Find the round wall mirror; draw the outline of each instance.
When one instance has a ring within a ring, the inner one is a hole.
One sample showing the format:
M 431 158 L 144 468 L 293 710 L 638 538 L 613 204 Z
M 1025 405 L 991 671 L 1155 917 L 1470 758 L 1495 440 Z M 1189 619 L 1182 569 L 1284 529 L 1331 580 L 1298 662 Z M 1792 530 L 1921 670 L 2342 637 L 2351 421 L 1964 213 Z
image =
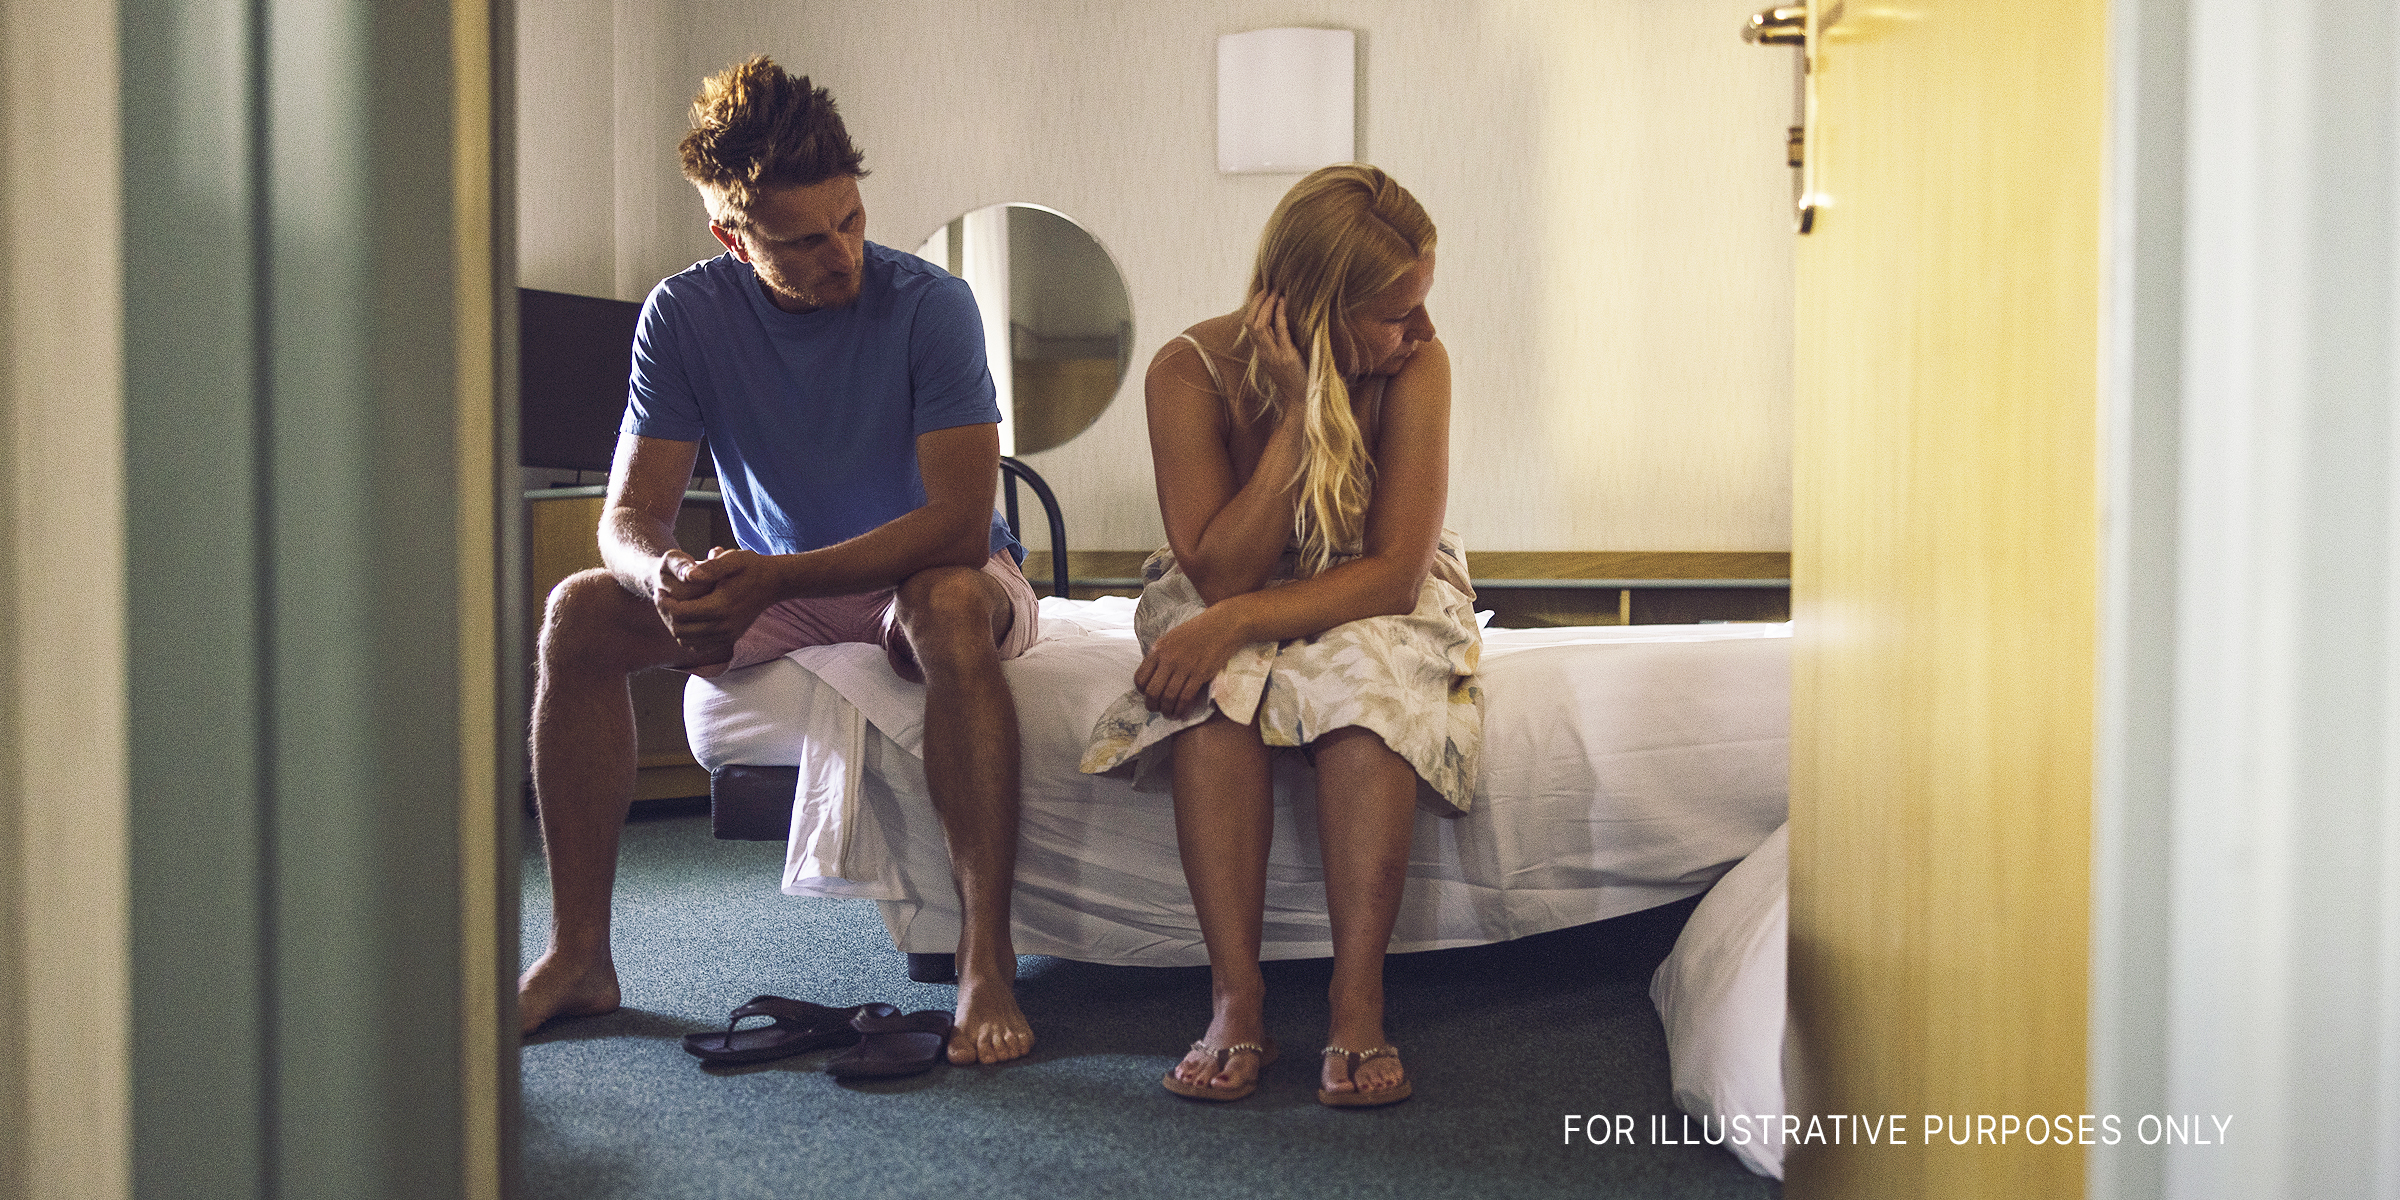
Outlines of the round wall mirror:
M 915 252 L 968 282 L 983 313 L 987 354 L 1002 411 L 1002 454 L 1020 456 L 1060 446 L 1091 425 L 1114 398 L 1130 361 L 1132 333 L 1130 303 L 1124 280 L 1112 258 L 1088 232 L 1059 212 L 1034 204 L 1006 203 L 971 211 L 935 230 Z

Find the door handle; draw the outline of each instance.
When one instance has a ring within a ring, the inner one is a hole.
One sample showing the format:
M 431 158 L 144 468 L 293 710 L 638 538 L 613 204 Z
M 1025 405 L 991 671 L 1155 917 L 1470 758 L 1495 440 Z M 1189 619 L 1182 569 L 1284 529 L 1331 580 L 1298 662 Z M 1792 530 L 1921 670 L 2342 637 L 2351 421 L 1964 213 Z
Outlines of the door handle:
M 1775 6 L 1751 15 L 1741 32 L 1745 43 L 1795 48 L 1795 123 L 1787 128 L 1786 164 L 1794 170 L 1793 208 L 1795 232 L 1805 235 L 1812 231 L 1817 207 L 1813 190 L 1813 165 L 1809 160 L 1807 145 L 1813 99 L 1809 40 L 1811 11 L 1807 4 Z
M 1770 8 L 1755 14 L 1748 19 L 1742 34 L 1744 41 L 1752 44 L 1804 46 L 1806 39 L 1807 6 L 1803 5 L 1790 5 Z

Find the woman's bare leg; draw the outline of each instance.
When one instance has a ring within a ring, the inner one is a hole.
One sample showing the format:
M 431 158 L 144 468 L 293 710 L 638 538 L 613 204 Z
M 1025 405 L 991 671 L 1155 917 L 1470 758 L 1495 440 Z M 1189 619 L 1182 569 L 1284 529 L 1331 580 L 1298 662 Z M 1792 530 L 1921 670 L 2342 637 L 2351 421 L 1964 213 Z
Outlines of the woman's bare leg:
M 1180 856 L 1209 955 L 1212 977 L 1212 1019 L 1204 1040 L 1215 1046 L 1263 1042 L 1263 979 L 1260 963 L 1266 864 L 1273 831 L 1273 796 L 1269 753 L 1255 729 L 1218 714 L 1176 736 L 1173 761 L 1173 794 Z M 1179 1080 L 1231 1088 L 1255 1078 L 1260 1066 L 1257 1055 L 1230 1055 L 1220 1076 L 1213 1058 L 1195 1051 L 1174 1069 Z
M 1360 1052 L 1385 1044 L 1383 966 L 1401 897 L 1414 824 L 1416 777 L 1413 769 L 1374 732 L 1346 726 L 1314 741 L 1319 797 L 1319 828 L 1335 962 L 1328 996 L 1331 1010 L 1329 1044 Z M 1372 1092 L 1397 1085 L 1405 1075 L 1399 1060 L 1386 1056 L 1360 1062 L 1354 1085 L 1346 1062 L 1328 1058 L 1322 1062 L 1322 1086 L 1328 1090 Z

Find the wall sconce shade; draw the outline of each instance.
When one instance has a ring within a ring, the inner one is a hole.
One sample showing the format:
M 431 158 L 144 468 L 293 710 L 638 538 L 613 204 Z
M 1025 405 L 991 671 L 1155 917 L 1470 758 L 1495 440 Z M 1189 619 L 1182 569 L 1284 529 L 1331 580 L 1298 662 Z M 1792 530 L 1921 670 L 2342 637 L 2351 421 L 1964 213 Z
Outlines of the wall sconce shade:
M 1354 158 L 1355 33 L 1351 30 L 1273 28 L 1220 36 L 1218 40 L 1218 160 L 1221 173 L 1304 173 Z

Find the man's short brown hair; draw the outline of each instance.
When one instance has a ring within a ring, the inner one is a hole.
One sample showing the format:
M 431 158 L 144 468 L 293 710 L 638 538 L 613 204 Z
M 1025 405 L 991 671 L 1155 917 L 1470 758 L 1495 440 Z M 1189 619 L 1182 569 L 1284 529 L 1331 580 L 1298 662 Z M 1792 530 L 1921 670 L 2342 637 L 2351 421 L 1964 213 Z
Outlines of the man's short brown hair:
M 863 153 L 853 146 L 829 91 L 788 73 L 770 58 L 764 55 L 733 65 L 705 80 L 691 107 L 692 129 L 679 145 L 682 173 L 700 189 L 712 221 L 729 229 L 742 227 L 758 194 L 766 189 L 817 184 L 838 175 L 864 177 Z

